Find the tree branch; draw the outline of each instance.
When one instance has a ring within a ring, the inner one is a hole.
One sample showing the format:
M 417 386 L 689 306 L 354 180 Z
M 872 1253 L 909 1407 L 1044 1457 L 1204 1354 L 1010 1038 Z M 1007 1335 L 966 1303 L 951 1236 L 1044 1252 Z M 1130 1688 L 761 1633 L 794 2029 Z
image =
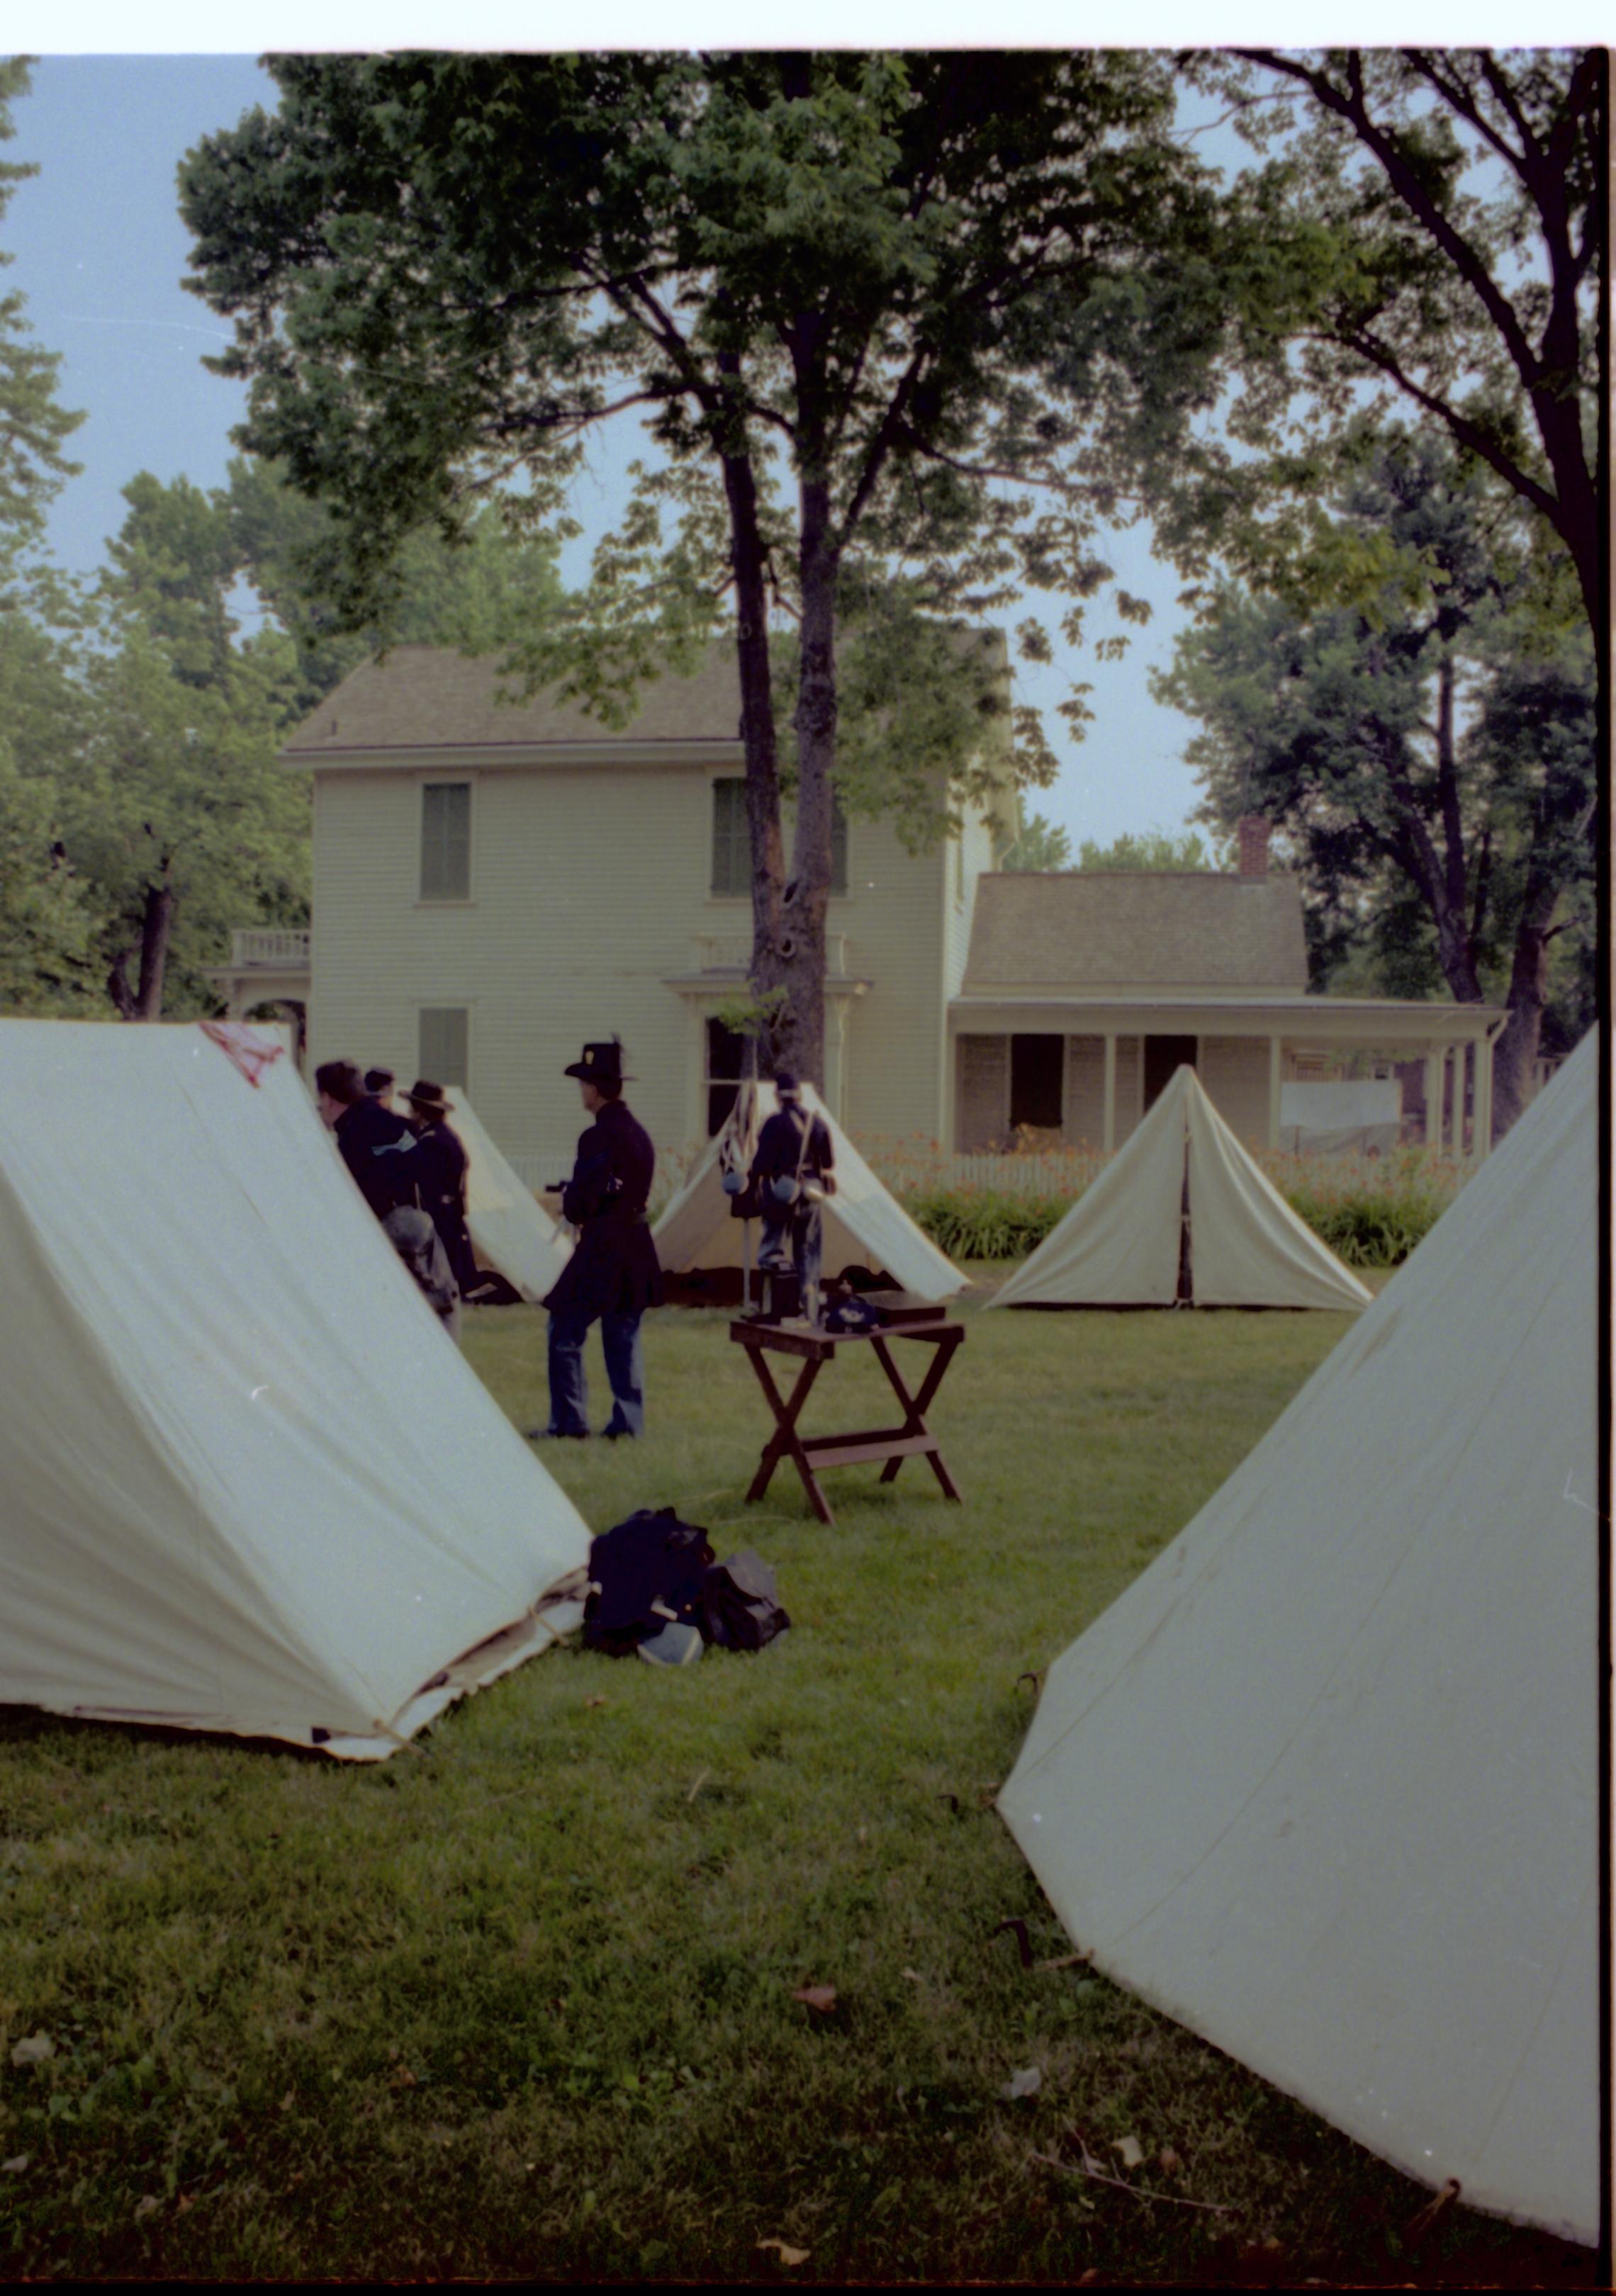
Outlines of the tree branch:
M 1546 516 L 1571 545 L 1571 538 L 1566 532 L 1559 497 L 1533 479 L 1491 440 L 1484 430 L 1449 402 L 1413 381 L 1390 348 L 1361 328 L 1347 328 L 1341 339 L 1366 362 L 1380 368 L 1394 384 L 1443 422 L 1456 439 L 1489 464 L 1515 491 Z
M 1501 338 L 1523 385 L 1530 392 L 1538 378 L 1538 363 L 1512 304 L 1497 286 L 1481 255 L 1440 209 L 1402 153 L 1394 137 L 1371 119 L 1363 86 L 1361 52 L 1348 51 L 1352 89 L 1344 93 L 1328 76 L 1270 49 L 1237 49 L 1235 54 L 1304 83 L 1323 107 L 1348 123 L 1361 144 L 1378 160 L 1400 202 L 1446 256 L 1483 306 Z
M 1447 78 L 1428 51 L 1406 50 L 1405 60 L 1434 87 L 1449 108 L 1464 119 L 1482 135 L 1522 182 L 1527 181 L 1526 156 L 1537 154 L 1538 148 L 1530 128 L 1514 106 L 1512 90 L 1498 97 L 1513 120 L 1522 137 L 1522 152 L 1511 147 L 1481 112 L 1472 92 L 1462 81 Z

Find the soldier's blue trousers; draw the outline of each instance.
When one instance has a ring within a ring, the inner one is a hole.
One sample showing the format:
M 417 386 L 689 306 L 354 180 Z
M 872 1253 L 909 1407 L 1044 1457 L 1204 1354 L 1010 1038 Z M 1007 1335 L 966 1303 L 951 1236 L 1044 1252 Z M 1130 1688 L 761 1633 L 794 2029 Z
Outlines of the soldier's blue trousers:
M 564 1309 L 549 1314 L 548 1363 L 551 1403 L 549 1430 L 551 1435 L 577 1436 L 587 1433 L 587 1390 L 582 1352 L 589 1326 L 595 1317 L 575 1310 Z M 606 1434 L 640 1437 L 644 1426 L 643 1355 L 640 1341 L 640 1314 L 603 1314 L 599 1316 L 607 1378 L 615 1401 Z

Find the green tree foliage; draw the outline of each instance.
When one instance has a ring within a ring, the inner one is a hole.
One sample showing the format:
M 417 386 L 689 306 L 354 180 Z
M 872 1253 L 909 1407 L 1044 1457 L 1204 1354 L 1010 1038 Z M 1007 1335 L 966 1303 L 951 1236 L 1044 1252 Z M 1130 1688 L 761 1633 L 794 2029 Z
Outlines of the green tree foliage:
M 294 651 L 285 636 L 270 628 L 242 643 L 231 596 L 238 568 L 226 503 L 181 479 L 167 486 L 143 473 L 124 490 L 129 507 L 102 585 L 100 642 L 81 655 L 81 738 L 56 775 L 65 846 L 78 873 L 93 887 L 103 912 L 98 947 L 106 992 L 123 1018 L 143 1021 L 216 1008 L 217 997 L 202 968 L 223 957 L 234 925 L 300 922 L 308 916 L 308 790 L 275 762 L 293 713 Z
M 83 417 L 61 409 L 55 396 L 59 357 L 38 348 L 24 316 L 24 298 L 0 294 L 0 1010 L 47 1012 L 75 1008 L 88 994 L 94 907 L 62 846 L 52 768 L 76 739 L 78 718 L 63 632 L 75 610 L 70 590 L 37 555 L 49 503 L 77 466 L 65 458 L 63 445 Z M 11 103 L 29 86 L 26 62 L 0 60 L 0 144 L 15 137 Z M 33 166 L 0 160 L 0 216 L 3 219 L 16 185 L 37 171 Z
M 23 778 L 0 744 L 0 1013 L 45 1014 L 88 1010 L 90 1006 L 95 919 L 86 888 L 66 858 L 50 786 Z
M 252 384 L 246 439 L 327 504 L 326 591 L 345 624 L 358 625 L 397 589 L 404 540 L 424 523 L 458 532 L 474 499 L 504 490 L 534 522 L 555 513 L 589 424 L 630 408 L 647 417 L 667 468 L 649 472 L 570 630 L 550 626 L 519 654 L 524 671 L 620 713 L 636 679 L 690 656 L 729 615 L 738 652 L 753 863 L 753 989 L 777 1014 L 772 1054 L 820 1076 L 833 782 L 856 807 L 866 795 L 862 765 L 841 773 L 838 644 L 852 597 L 891 602 L 890 623 L 931 619 L 931 659 L 957 670 L 956 639 L 1029 583 L 1085 598 L 1108 578 L 1094 541 L 1118 494 L 1095 408 L 1102 379 L 1168 434 L 1191 405 L 1165 336 L 1144 362 L 1107 348 L 1051 397 L 1049 342 L 1092 307 L 1135 314 L 1114 336 L 1129 354 L 1144 340 L 1145 307 L 1178 292 L 1182 244 L 1199 214 L 1197 167 L 1175 140 L 1166 62 L 1134 53 L 427 56 L 276 59 L 280 105 L 201 144 L 181 172 L 199 291 L 238 326 L 222 367 Z M 785 867 L 771 624 L 794 631 L 795 848 Z M 898 641 L 871 617 L 865 683 L 879 697 Z M 1005 704 L 985 662 L 964 715 Z
M 1276 562 L 1293 565 L 1321 521 L 1318 491 L 1341 422 L 1371 398 L 1379 418 L 1399 402 L 1504 484 L 1571 564 L 1595 644 L 1604 633 L 1596 432 L 1603 399 L 1597 328 L 1605 261 L 1606 60 L 1595 50 L 1427 50 L 1292 52 L 1253 48 L 1191 60 L 1191 77 L 1226 96 L 1265 163 L 1241 175 L 1228 194 L 1218 266 L 1228 314 L 1224 355 L 1236 390 L 1222 439 L 1209 436 L 1161 478 L 1159 530 L 1183 562 L 1224 566 L 1261 582 Z
M 1010 872 L 1060 872 L 1072 867 L 1070 832 L 1036 812 L 1023 817 L 1018 837 L 1003 849 L 998 858 L 999 869 Z
M 64 443 L 84 418 L 81 414 L 66 412 L 57 404 L 56 387 L 60 355 L 43 350 L 34 342 L 20 293 L 0 294 L 0 607 L 15 608 L 14 578 L 20 555 L 40 540 L 49 501 L 78 468 L 63 453 Z M 0 60 L 0 144 L 12 139 L 16 133 L 11 109 L 12 100 L 27 93 L 29 82 L 25 59 Z M 35 165 L 0 160 L 0 220 L 4 218 L 17 184 L 38 172 Z M 13 259 L 0 251 L 0 266 Z
M 431 527 L 414 530 L 401 543 L 396 577 L 373 616 L 356 628 L 346 627 L 329 602 L 325 572 L 332 550 L 332 516 L 324 504 L 296 491 L 278 469 L 250 457 L 238 457 L 230 465 L 228 487 L 214 497 L 227 520 L 233 571 L 245 580 L 297 650 L 296 715 L 306 714 L 359 662 L 395 644 L 431 644 L 480 653 L 510 646 L 562 611 L 564 602 L 555 540 L 506 520 L 492 504 L 476 510 L 450 538 Z
M 1078 869 L 1091 872 L 1209 872 L 1220 865 L 1204 839 L 1194 829 L 1175 833 L 1157 826 L 1138 833 L 1124 832 L 1106 847 L 1085 839 L 1079 847 Z
M 1579 946 L 1592 885 L 1596 749 L 1592 652 L 1577 611 L 1548 617 L 1530 525 L 1489 475 L 1429 434 L 1359 435 L 1342 469 L 1325 545 L 1333 563 L 1354 569 L 1355 603 L 1322 603 L 1225 586 L 1205 623 L 1181 640 L 1171 671 L 1153 680 L 1154 693 L 1202 724 L 1185 751 L 1207 786 L 1206 818 L 1229 830 L 1245 811 L 1261 812 L 1287 835 L 1307 887 L 1315 977 L 1327 979 L 1357 947 L 1373 953 L 1382 988 L 1417 996 L 1440 980 L 1460 1002 L 1505 996 L 1512 1016 L 1497 1048 L 1495 1123 L 1505 1130 L 1530 1095 L 1556 940 L 1570 930 Z

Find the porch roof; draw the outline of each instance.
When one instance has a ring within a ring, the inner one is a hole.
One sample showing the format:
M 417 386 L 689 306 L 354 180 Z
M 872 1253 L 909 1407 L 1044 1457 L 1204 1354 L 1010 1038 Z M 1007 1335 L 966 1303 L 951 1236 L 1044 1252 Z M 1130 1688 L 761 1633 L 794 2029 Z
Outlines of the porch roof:
M 1301 994 L 1307 983 L 1307 960 L 1299 884 L 1290 875 L 1239 876 L 1204 872 L 1090 872 L 986 873 L 980 879 L 963 990 L 966 996 L 1133 994 Z
M 1389 1046 L 1469 1043 L 1495 1035 L 1508 1017 L 1504 1006 L 1402 1000 L 1321 997 L 1300 993 L 1249 996 L 1162 994 L 1086 995 L 974 994 L 968 988 L 947 1005 L 951 1035 L 1002 1033 L 1246 1035 L 1301 1042 Z

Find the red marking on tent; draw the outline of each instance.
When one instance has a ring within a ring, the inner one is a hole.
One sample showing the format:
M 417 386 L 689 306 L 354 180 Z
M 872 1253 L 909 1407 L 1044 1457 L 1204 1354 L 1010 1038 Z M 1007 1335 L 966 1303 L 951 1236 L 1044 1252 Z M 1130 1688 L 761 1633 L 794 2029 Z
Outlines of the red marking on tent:
M 254 1089 L 258 1086 L 261 1074 L 285 1049 L 283 1046 L 259 1035 L 246 1023 L 205 1020 L 199 1024 L 203 1033 L 222 1048 Z

